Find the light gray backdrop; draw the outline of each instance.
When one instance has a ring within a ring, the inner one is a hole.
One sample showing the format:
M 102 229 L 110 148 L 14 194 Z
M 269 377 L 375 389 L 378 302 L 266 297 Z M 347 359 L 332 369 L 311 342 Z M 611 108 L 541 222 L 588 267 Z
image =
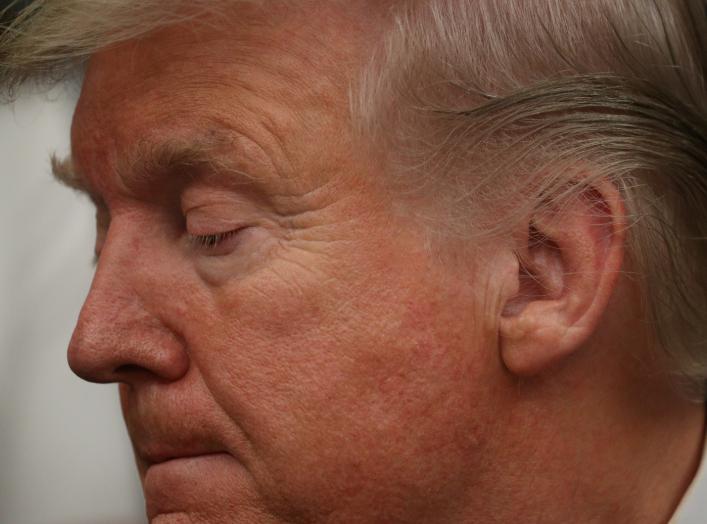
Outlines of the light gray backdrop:
M 77 93 L 76 87 L 61 87 L 47 94 L 25 94 L 13 106 L 0 105 L 0 377 L 0 524 L 141 524 L 145 522 L 142 497 L 128 441 L 120 413 L 116 386 L 87 384 L 72 374 L 66 362 L 66 347 L 91 279 L 94 229 L 92 208 L 88 200 L 57 184 L 50 176 L 48 157 L 51 152 L 68 153 L 70 119 Z

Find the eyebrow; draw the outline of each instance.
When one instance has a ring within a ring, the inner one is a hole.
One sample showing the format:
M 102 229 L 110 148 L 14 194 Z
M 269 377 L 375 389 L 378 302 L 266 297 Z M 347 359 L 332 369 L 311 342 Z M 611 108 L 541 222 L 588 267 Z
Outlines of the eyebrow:
M 75 169 L 71 156 L 60 158 L 56 153 L 52 153 L 50 156 L 51 171 L 55 179 L 70 188 L 88 193 L 88 189 L 82 176 Z
M 238 149 L 232 136 L 216 133 L 209 133 L 189 139 L 171 139 L 153 143 L 146 141 L 139 141 L 125 154 L 120 157 L 115 168 L 120 181 L 128 190 L 139 193 L 149 190 L 168 176 L 179 175 L 190 177 L 205 176 L 204 173 L 229 174 L 232 182 L 241 185 L 253 183 L 256 179 L 245 171 L 237 168 L 232 158 L 233 151 Z M 71 155 L 61 158 L 54 154 L 50 158 L 52 172 L 55 178 L 68 187 L 94 196 L 96 192 L 92 190 L 87 179 L 77 167 Z M 221 154 L 225 147 L 230 149 L 230 155 Z

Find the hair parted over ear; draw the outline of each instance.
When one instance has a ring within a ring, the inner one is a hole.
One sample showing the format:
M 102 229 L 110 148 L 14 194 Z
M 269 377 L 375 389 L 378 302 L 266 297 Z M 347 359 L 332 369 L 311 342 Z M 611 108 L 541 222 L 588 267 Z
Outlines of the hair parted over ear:
M 374 138 L 378 147 L 390 153 L 393 184 L 421 196 L 434 195 L 434 210 L 418 213 L 426 223 L 431 223 L 436 236 L 466 237 L 474 244 L 506 238 L 533 209 L 571 199 L 577 172 L 561 166 L 592 165 L 592 178 L 610 180 L 620 190 L 628 219 L 626 256 L 638 286 L 636 301 L 651 347 L 634 356 L 639 360 L 664 361 L 664 370 L 687 395 L 703 402 L 707 389 L 707 21 L 705 0 L 594 0 L 580 3 L 557 0 L 429 0 L 403 2 L 379 55 L 363 75 L 362 86 L 353 102 L 360 115 L 360 135 Z
M 505 304 L 499 326 L 501 358 L 507 369 L 515 375 L 528 376 L 541 372 L 557 362 L 579 350 L 597 328 L 615 287 L 623 263 L 626 225 L 625 209 L 618 189 L 610 182 L 604 181 L 588 186 L 559 208 L 547 207 L 528 219 L 516 249 L 518 266 L 512 286 L 515 292 Z

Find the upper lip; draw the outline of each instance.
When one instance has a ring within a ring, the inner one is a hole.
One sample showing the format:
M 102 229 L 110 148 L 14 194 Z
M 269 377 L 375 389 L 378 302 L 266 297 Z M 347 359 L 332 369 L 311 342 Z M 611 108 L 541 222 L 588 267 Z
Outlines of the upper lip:
M 166 417 L 149 416 L 154 412 L 142 412 L 142 416 L 138 418 L 131 416 L 126 418 L 136 456 L 146 466 L 157 464 L 173 459 L 199 456 L 226 452 L 226 449 L 216 436 L 220 433 L 213 430 L 208 422 L 203 420 L 197 423 L 193 418 L 178 416 L 171 413 Z
M 222 453 L 233 454 L 222 439 L 228 428 L 218 416 L 216 410 L 195 407 L 196 402 L 188 397 L 189 402 L 172 389 L 166 389 L 153 384 L 141 388 L 121 391 L 124 417 L 133 446 L 136 457 L 141 468 L 175 459 Z

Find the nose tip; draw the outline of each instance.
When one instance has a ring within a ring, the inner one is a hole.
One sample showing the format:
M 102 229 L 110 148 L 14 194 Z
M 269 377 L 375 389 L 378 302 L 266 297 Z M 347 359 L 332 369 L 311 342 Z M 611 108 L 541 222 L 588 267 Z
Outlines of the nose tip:
M 137 380 L 150 378 L 169 381 L 179 380 L 188 370 L 189 362 L 183 340 L 154 315 L 149 313 L 139 300 L 104 293 L 94 285 L 82 310 L 68 349 L 68 363 L 74 373 L 87 381 L 100 383 L 117 382 L 129 383 Z
M 98 358 L 98 351 L 90 346 L 89 339 L 81 328 L 77 326 L 70 342 L 67 354 L 67 358 L 69 366 L 74 373 L 81 378 L 87 381 L 99 383 L 104 383 L 111 382 L 112 373 L 110 369 L 112 366 L 103 359 Z

